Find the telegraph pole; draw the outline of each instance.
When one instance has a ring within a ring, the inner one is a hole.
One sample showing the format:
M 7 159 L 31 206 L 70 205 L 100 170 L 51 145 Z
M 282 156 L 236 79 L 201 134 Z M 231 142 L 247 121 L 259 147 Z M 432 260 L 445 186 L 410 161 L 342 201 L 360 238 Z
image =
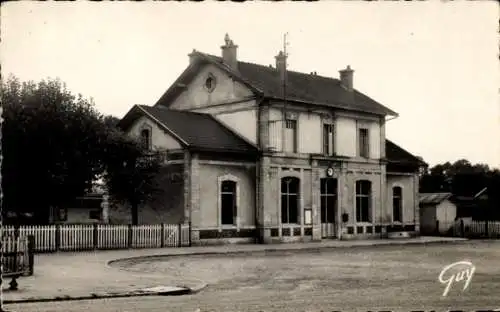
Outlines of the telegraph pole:
M 287 58 L 288 60 L 287 48 L 288 44 L 287 39 L 288 32 L 286 32 L 283 37 L 283 48 L 285 60 L 284 65 L 283 85 L 283 92 L 284 110 L 283 114 L 284 112 L 283 120 L 286 120 L 286 115 L 285 117 L 286 112 L 287 102 Z

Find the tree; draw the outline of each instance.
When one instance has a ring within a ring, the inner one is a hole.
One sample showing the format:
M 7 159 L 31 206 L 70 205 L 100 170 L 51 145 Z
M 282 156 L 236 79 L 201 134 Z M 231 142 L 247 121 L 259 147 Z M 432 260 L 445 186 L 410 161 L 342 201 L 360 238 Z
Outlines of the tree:
M 104 123 L 107 127 L 112 129 L 117 128 L 118 122 L 119 124 L 120 119 L 114 116 L 110 115 L 106 116 L 105 116 L 103 120 Z
M 455 194 L 459 194 L 465 196 L 471 196 L 473 195 L 486 186 L 489 172 L 491 171 L 488 165 L 484 164 L 472 164 L 464 158 L 453 163 L 448 162 L 436 165 L 428 170 L 421 178 L 421 192 L 451 192 Z
M 46 221 L 50 206 L 58 207 L 81 195 L 91 186 L 92 182 L 104 169 L 105 165 L 102 161 L 102 145 L 106 140 L 106 129 L 103 124 L 101 115 L 97 112 L 91 99 L 87 99 L 80 95 L 76 96 L 71 93 L 62 82 L 56 79 L 49 79 L 38 83 L 30 82 L 21 82 L 12 76 L 6 81 L 2 81 L 2 100 L 4 119 L 3 130 L 3 155 L 4 159 L 2 173 L 5 197 L 3 202 L 5 210 L 34 212 Z
M 420 183 L 420 192 L 451 192 L 453 195 L 472 198 L 486 187 L 488 198 L 487 202 L 477 201 L 485 205 L 485 209 L 487 216 L 484 217 L 500 219 L 500 212 L 497 207 L 499 206 L 500 176 L 500 170 L 491 168 L 485 164 L 472 164 L 464 158 L 453 163 L 448 162 L 436 165 L 428 170 L 421 178 Z
M 73 95 L 60 80 L 51 79 L 37 83 L 31 82 L 21 82 L 11 75 L 6 82 L 2 81 L 2 101 L 4 122 L 2 132 L 2 150 L 3 154 L 2 179 L 4 188 L 3 211 L 32 212 L 36 214 L 38 222 L 48 222 L 50 207 L 62 207 L 73 201 L 75 197 L 84 195 L 92 187 L 92 183 L 99 177 L 104 176 L 111 194 L 118 199 L 129 202 L 133 208 L 134 222 L 137 223 L 137 211 L 139 205 L 153 196 L 156 190 L 154 180 L 161 162 L 154 157 L 144 158 L 143 153 L 136 141 L 117 129 L 118 118 L 111 116 L 103 116 L 95 108 L 91 99 Z
M 154 200 L 155 196 L 159 195 L 163 192 L 158 182 L 158 174 L 162 165 L 162 153 L 156 153 L 145 155 L 140 144 L 135 140 L 126 136 L 118 130 L 115 130 L 110 141 L 106 158 L 107 168 L 105 176 L 106 183 L 110 194 L 117 201 L 130 204 L 132 219 L 132 224 L 138 224 L 138 212 L 141 205 Z

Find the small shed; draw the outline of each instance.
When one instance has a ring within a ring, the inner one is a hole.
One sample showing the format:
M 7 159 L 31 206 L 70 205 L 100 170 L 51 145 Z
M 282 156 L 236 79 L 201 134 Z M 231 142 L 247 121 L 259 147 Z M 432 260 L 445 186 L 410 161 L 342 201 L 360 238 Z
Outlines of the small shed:
M 421 234 L 434 234 L 438 233 L 445 234 L 449 229 L 453 227 L 457 214 L 457 209 L 455 204 L 449 200 L 453 195 L 450 193 L 419 193 L 420 219 Z

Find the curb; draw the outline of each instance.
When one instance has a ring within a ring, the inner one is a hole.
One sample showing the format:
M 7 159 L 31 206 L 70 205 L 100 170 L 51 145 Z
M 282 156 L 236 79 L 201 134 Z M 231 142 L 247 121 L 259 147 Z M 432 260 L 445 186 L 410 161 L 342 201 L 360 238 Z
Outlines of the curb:
M 111 260 L 106 263 L 107 267 L 121 270 L 122 268 L 114 266 L 112 264 L 126 261 L 130 261 L 142 259 L 157 259 L 169 257 L 183 257 L 205 255 L 246 255 L 254 253 L 280 252 L 301 251 L 314 251 L 330 249 L 364 248 L 378 246 L 392 246 L 415 245 L 423 245 L 448 244 L 458 244 L 472 241 L 468 239 L 457 239 L 455 240 L 451 240 L 421 241 L 409 241 L 405 242 L 401 241 L 384 243 L 376 243 L 355 245 L 335 246 L 314 246 L 311 243 L 311 246 L 296 248 L 270 248 L 259 250 L 245 250 L 205 251 L 200 251 L 189 253 L 190 252 L 175 254 L 162 254 L 139 256 Z
M 209 285 L 205 283 L 201 283 L 201 284 L 194 286 L 196 287 L 189 288 L 189 294 L 195 294 L 201 291 Z
M 121 298 L 132 297 L 155 296 L 175 296 L 188 295 L 193 294 L 200 291 L 208 285 L 204 284 L 191 288 L 183 287 L 183 289 L 170 291 L 166 292 L 153 292 L 149 293 L 145 292 L 135 291 L 120 293 L 114 293 L 92 294 L 84 296 L 60 296 L 52 298 L 33 298 L 14 300 L 3 300 L 3 304 L 33 303 L 50 302 L 67 301 L 90 300 L 102 299 Z

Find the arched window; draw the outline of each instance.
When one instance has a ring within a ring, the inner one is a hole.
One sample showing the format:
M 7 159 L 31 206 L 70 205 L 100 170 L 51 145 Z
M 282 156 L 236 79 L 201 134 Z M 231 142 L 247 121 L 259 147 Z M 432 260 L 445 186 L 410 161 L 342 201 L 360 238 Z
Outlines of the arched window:
M 402 188 L 398 186 L 392 188 L 392 192 L 393 212 L 393 221 L 396 222 L 402 222 L 402 212 L 403 204 L 402 206 L 403 201 L 402 192 Z
M 357 222 L 371 222 L 371 182 L 366 180 L 361 180 L 356 182 L 356 218 Z
M 237 201 L 236 182 L 229 180 L 225 180 L 221 182 L 221 189 L 220 193 L 221 199 L 221 225 L 236 225 L 237 210 L 237 206 L 236 205 Z
M 150 129 L 142 129 L 140 135 L 140 140 L 142 148 L 146 150 L 150 150 L 151 146 L 151 133 Z
M 300 179 L 293 177 L 285 177 L 281 179 L 281 222 L 285 224 L 294 224 L 298 223 L 299 201 L 299 197 Z

